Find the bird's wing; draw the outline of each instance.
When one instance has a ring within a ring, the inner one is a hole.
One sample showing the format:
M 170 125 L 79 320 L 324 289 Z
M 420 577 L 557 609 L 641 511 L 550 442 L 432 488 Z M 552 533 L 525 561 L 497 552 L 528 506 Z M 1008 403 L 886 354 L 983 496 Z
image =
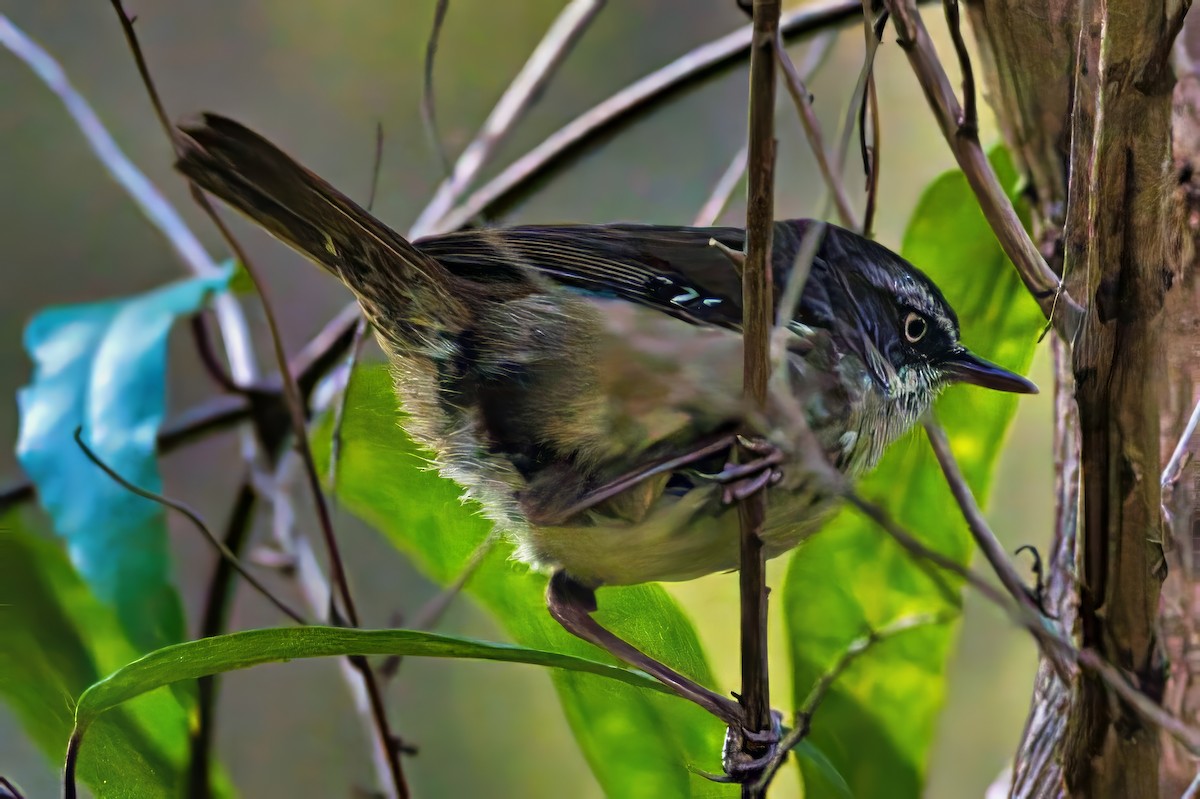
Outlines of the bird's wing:
M 740 274 L 727 254 L 709 243 L 713 240 L 734 251 L 743 250 L 744 230 L 726 227 L 699 228 L 633 225 L 561 225 L 472 230 L 423 239 L 415 244 L 420 250 L 438 260 L 457 276 L 484 283 L 525 279 L 530 272 L 567 287 L 598 296 L 617 298 L 654 308 L 693 323 L 740 329 L 742 316 Z M 781 286 L 802 239 L 804 221 L 777 222 L 774 252 L 776 283 Z

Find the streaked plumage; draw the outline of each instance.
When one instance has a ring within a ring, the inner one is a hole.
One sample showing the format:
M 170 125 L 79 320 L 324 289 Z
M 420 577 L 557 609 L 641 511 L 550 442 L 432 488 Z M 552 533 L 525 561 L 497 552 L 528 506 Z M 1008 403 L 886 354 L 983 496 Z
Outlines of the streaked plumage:
M 729 259 L 708 241 L 741 251 L 744 233 L 739 229 L 614 225 L 533 226 L 459 232 L 409 243 L 257 135 L 229 120 L 211 115 L 183 128 L 180 171 L 339 277 L 357 296 L 391 362 L 409 433 L 432 450 L 441 472 L 459 482 L 518 545 L 518 557 L 534 565 L 560 569 L 587 586 L 687 579 L 738 565 L 737 513 L 721 501 L 722 488 L 700 474 L 721 469 L 725 455 L 651 478 L 562 522 L 558 517 L 588 493 L 646 465 L 690 450 L 749 421 L 787 455 L 797 413 L 803 413 L 833 465 L 852 477 L 872 468 L 887 445 L 911 426 L 951 378 L 1008 390 L 1031 390 L 1029 383 L 975 358 L 958 345 L 958 321 L 933 282 L 886 248 L 832 225 L 826 230 L 785 345 L 788 367 L 774 381 L 766 413 L 749 415 L 741 397 L 740 279 Z M 805 473 L 784 461 L 781 483 L 771 488 L 765 540 L 769 556 L 784 552 L 818 527 L 835 505 Z M 776 279 L 781 290 L 809 222 L 777 222 L 773 250 Z

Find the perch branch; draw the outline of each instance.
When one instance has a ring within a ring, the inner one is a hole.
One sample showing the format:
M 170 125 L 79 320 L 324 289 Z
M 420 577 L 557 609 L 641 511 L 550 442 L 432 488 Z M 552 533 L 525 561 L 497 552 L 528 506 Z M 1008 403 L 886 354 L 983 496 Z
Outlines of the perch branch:
M 745 263 L 742 270 L 744 353 L 743 392 L 751 407 L 764 407 L 771 368 L 769 346 L 773 318 L 771 250 L 774 221 L 774 171 L 776 156 L 774 113 L 776 96 L 775 55 L 772 51 L 779 36 L 780 3 L 776 0 L 753 0 L 753 46 L 751 52 L 749 88 L 749 153 Z M 754 762 L 773 753 L 774 747 L 766 737 L 772 732 L 767 641 L 767 588 L 765 584 L 765 558 L 760 535 L 767 515 L 766 488 L 742 500 L 738 507 L 741 529 L 740 566 L 742 691 L 738 698 L 743 710 L 743 730 L 734 732 L 744 756 Z M 755 784 L 759 773 L 754 770 L 742 787 L 742 797 L 762 797 Z

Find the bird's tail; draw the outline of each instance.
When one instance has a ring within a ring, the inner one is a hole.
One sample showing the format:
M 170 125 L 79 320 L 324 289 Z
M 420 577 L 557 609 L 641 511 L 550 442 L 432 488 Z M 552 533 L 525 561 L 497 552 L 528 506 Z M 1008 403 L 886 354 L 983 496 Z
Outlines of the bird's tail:
M 458 333 L 471 316 L 446 269 L 325 181 L 296 162 L 271 143 L 235 121 L 213 114 L 204 114 L 179 126 L 177 169 L 198 186 L 222 200 L 283 241 L 334 274 L 352 290 L 382 334 L 398 337 L 398 345 L 435 344 L 434 339 Z

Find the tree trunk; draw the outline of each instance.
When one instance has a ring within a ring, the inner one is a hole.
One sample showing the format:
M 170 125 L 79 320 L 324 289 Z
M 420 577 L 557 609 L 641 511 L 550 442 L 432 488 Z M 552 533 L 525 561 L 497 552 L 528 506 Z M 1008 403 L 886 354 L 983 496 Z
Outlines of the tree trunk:
M 1058 342 L 1058 526 L 1051 555 L 1050 609 L 1076 634 L 1080 645 L 1099 651 L 1149 696 L 1162 698 L 1166 673 L 1159 641 L 1159 592 L 1165 568 L 1159 475 L 1192 404 L 1192 379 L 1179 364 L 1196 364 L 1194 266 L 1184 229 L 1183 196 L 1171 159 L 1172 75 L 1168 60 L 1187 5 L 1181 0 L 981 0 L 970 5 L 971 18 L 983 57 L 986 86 L 1004 134 L 1032 185 L 1036 237 L 1047 260 L 1064 274 L 1067 291 L 1087 309 L 1082 327 L 1072 342 Z M 1042 664 L 1013 778 L 1013 796 L 1154 796 L 1160 791 L 1160 737 L 1086 672 L 1065 686 Z

